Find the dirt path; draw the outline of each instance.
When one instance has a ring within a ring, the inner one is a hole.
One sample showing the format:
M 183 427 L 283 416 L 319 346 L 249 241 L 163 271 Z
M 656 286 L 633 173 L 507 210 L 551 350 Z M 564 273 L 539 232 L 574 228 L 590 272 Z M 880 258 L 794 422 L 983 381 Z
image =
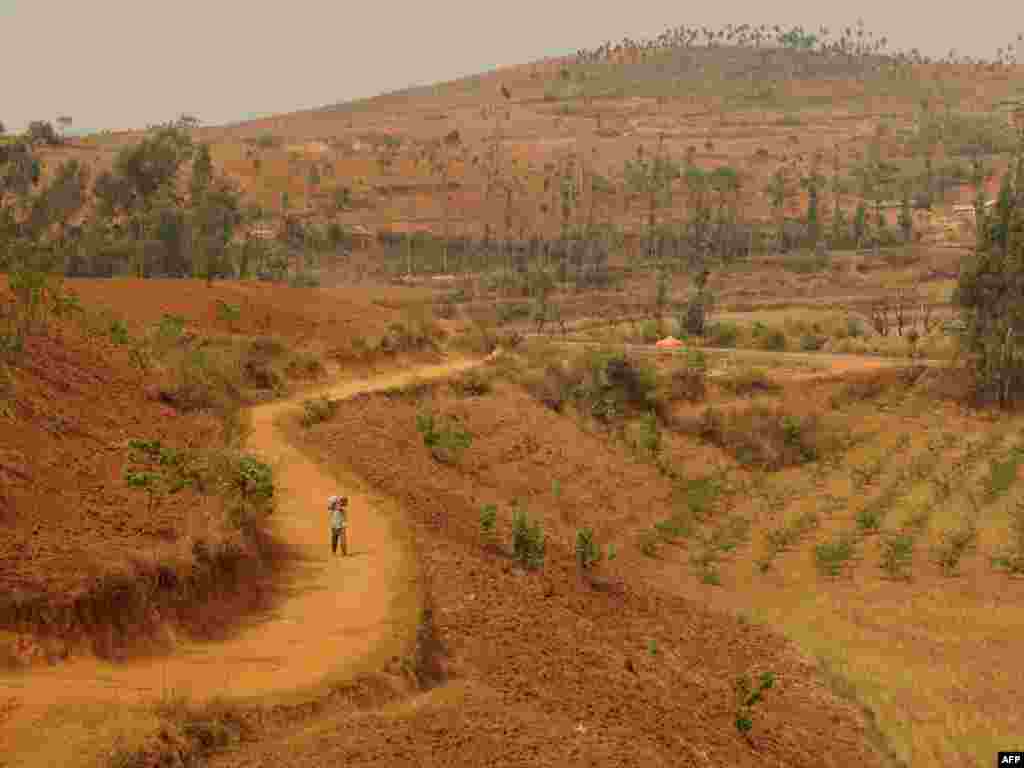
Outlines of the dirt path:
M 339 489 L 350 497 L 350 558 L 331 558 L 325 506 L 327 496 L 339 490 L 337 483 L 324 469 L 286 442 L 274 420 L 309 396 L 308 392 L 299 397 L 254 408 L 249 450 L 277 465 L 280 500 L 274 523 L 277 533 L 295 549 L 301 562 L 288 579 L 285 599 L 268 615 L 256 617 L 228 641 L 220 643 L 177 643 L 171 655 L 116 665 L 85 657 L 53 668 L 0 679 L 0 767 L 89 765 L 89 752 L 103 742 L 93 726 L 110 721 L 97 714 L 91 727 L 86 712 L 112 712 L 112 705 L 142 702 L 172 691 L 200 700 L 214 696 L 251 697 L 313 689 L 326 681 L 342 678 L 374 651 L 388 645 L 402 622 L 392 609 L 411 588 L 411 562 L 406 549 L 392 533 L 392 519 L 378 511 L 375 500 L 349 488 Z M 456 362 L 418 368 L 408 372 L 333 385 L 320 391 L 335 400 L 403 384 L 413 379 L 439 378 L 473 366 L 473 362 Z

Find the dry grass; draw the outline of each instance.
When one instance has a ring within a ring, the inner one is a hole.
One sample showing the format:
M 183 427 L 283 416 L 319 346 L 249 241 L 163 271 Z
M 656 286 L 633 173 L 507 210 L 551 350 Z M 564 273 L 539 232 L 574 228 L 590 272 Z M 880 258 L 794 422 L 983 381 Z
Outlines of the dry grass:
M 920 408 L 896 371 L 850 383 L 842 419 L 869 435 L 831 469 L 816 473 L 817 465 L 786 471 L 786 493 L 768 514 L 792 530 L 803 515 L 818 514 L 819 525 L 786 538 L 786 546 L 775 549 L 776 567 L 765 573 L 753 557 L 718 566 L 725 589 L 714 592 L 716 604 L 746 613 L 785 632 L 806 654 L 818 658 L 856 698 L 873 712 L 878 727 L 904 764 L 983 765 L 1021 729 L 1021 718 L 1008 698 L 993 700 L 992 690 L 1013 691 L 1024 679 L 1024 670 L 1001 639 L 1024 617 L 1022 584 L 992 565 L 993 556 L 1006 552 L 1005 544 L 1023 484 L 999 475 L 1001 492 L 994 501 L 973 508 L 968 495 L 979 498 L 994 481 L 993 468 L 1007 463 L 1013 445 L 1006 437 L 1022 426 L 1017 416 L 993 431 L 991 425 L 935 406 Z M 815 564 L 814 548 L 855 532 L 857 512 L 870 505 L 886 510 L 881 522 L 882 537 L 860 537 L 841 567 L 847 579 L 822 579 Z M 885 569 L 890 542 L 900 535 L 914 540 L 912 554 L 891 572 Z M 872 457 L 880 460 L 875 481 L 856 488 L 842 464 L 872 464 Z M 940 556 L 944 546 L 959 548 L 958 568 L 944 571 Z M 766 498 L 767 485 L 751 501 L 737 500 L 740 512 Z M 882 397 L 891 403 L 888 412 L 880 412 L 871 399 Z M 763 545 L 755 535 L 754 551 L 770 550 L 770 536 Z M 693 594 L 707 594 L 694 578 Z

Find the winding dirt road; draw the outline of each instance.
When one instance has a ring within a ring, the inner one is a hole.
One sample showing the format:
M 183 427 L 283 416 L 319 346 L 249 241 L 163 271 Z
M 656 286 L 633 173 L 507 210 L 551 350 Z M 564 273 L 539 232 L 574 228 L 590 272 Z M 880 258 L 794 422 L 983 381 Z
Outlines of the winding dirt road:
M 395 515 L 384 512 L 385 501 L 354 488 L 340 488 L 350 499 L 350 557 L 337 559 L 330 555 L 325 498 L 339 491 L 339 483 L 328 471 L 287 442 L 275 420 L 312 394 L 253 408 L 249 450 L 276 465 L 280 502 L 274 517 L 275 532 L 292 548 L 300 562 L 288 572 L 285 595 L 270 614 L 255 617 L 232 638 L 220 643 L 176 642 L 171 654 L 116 665 L 85 657 L 48 669 L 0 677 L 0 767 L 93 765 L 104 743 L 140 725 L 127 717 L 125 704 L 140 703 L 173 691 L 200 700 L 215 696 L 246 698 L 315 690 L 319 686 L 345 677 L 371 656 L 394 647 L 392 641 L 409 622 L 409 593 L 415 589 L 412 556 L 393 528 Z M 478 364 L 467 361 L 423 367 L 402 373 L 337 384 L 314 393 L 342 399 L 419 380 L 442 378 Z

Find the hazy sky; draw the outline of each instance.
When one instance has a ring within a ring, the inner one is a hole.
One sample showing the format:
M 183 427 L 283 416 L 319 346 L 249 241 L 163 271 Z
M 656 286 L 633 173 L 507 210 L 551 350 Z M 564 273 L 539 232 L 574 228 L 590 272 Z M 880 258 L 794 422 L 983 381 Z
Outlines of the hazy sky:
M 843 26 L 862 16 L 869 31 L 889 37 L 892 46 L 941 55 L 954 47 L 962 54 L 990 56 L 1024 29 L 1024 5 L 1017 0 L 999 0 L 983 5 L 985 15 L 975 15 L 970 4 L 916 0 L 862 0 L 858 3 L 823 3 L 810 0 L 775 0 L 771 3 L 725 0 L 692 5 L 673 0 L 634 0 L 624 3 L 603 3 L 592 0 L 433 0 L 429 2 L 402 2 L 293 0 L 269 3 L 233 0 L 89 0 L 85 2 L 25 0 L 0 0 L 0 118 L 10 130 L 21 130 L 30 119 L 53 119 L 62 112 L 73 116 L 76 128 L 137 128 L 190 112 L 209 126 L 264 114 L 299 110 L 484 71 L 498 65 L 519 63 L 623 38 L 649 36 L 680 24 L 768 23 Z

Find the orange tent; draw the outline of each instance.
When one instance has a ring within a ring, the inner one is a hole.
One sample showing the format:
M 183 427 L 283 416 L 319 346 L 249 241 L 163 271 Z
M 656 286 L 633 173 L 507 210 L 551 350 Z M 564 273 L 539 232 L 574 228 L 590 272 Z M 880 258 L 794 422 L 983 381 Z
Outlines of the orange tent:
M 683 342 L 673 337 L 669 336 L 657 342 L 655 346 L 658 348 L 679 348 L 684 346 Z

